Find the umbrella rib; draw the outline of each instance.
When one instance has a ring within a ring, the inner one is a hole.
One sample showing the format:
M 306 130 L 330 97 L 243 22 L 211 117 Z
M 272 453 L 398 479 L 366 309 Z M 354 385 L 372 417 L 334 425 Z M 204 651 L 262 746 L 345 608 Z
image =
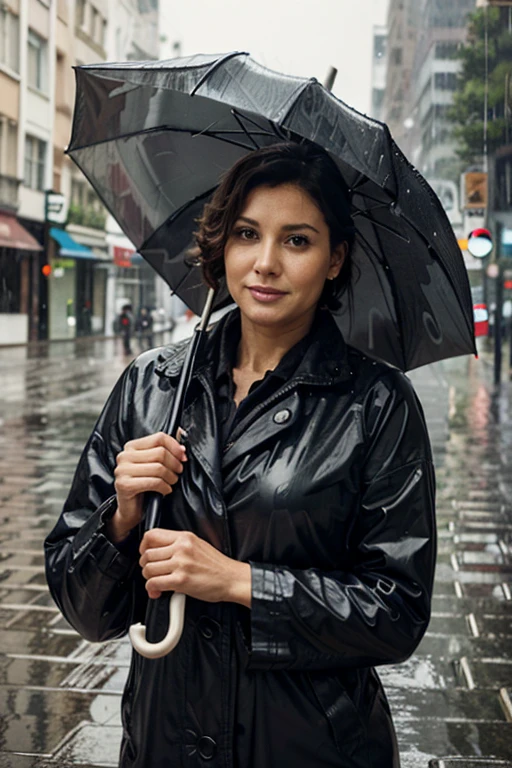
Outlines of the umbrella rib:
M 256 141 L 243 124 L 240 116 L 238 112 L 234 109 L 232 109 L 231 112 L 236 121 L 247 137 L 253 144 L 255 149 L 259 149 L 260 148 Z
M 233 108 L 232 112 L 235 116 L 235 112 L 240 118 L 241 121 L 243 119 L 247 122 L 259 129 L 259 132 L 254 132 L 254 136 L 255 135 L 277 136 L 278 138 L 285 139 L 287 138 L 283 130 L 277 125 L 272 121 L 267 119 L 268 124 L 269 123 L 271 130 L 266 129 L 259 124 L 252 118 L 247 115 L 243 115 L 235 108 Z
M 186 271 L 186 273 L 179 282 L 176 288 L 171 288 L 171 296 L 176 295 L 178 295 L 178 292 L 183 284 L 188 278 L 190 276 L 190 272 L 192 268 L 191 267 L 187 273 Z
M 364 174 L 360 172 L 358 177 L 355 182 L 350 188 L 350 191 L 353 193 L 361 186 L 368 181 L 368 177 Z M 361 194 L 363 193 L 359 193 L 357 194 Z
M 365 192 L 357 191 L 352 187 L 353 196 L 358 196 L 379 204 L 379 207 L 388 207 L 390 203 L 384 203 L 380 200 L 369 194 Z
M 393 296 L 394 303 L 393 307 L 390 306 L 385 292 L 382 286 L 382 277 L 375 268 L 375 273 L 378 280 L 381 285 L 382 294 L 390 312 L 391 317 L 393 317 L 393 308 L 398 328 L 402 328 L 401 319 L 394 283 L 393 281 L 388 279 L 388 284 Z M 384 258 L 380 254 L 371 244 L 359 229 L 358 235 L 364 244 L 374 256 L 380 265 L 385 267 L 389 266 Z M 402 335 L 399 331 L 397 337 L 402 358 L 402 370 L 406 370 L 406 359 Z M 376 233 L 377 240 L 379 238 L 378 232 Z
M 189 129 L 181 129 L 163 125 L 142 131 L 136 131 L 115 137 L 111 137 L 75 147 L 65 151 L 65 154 L 71 156 L 76 152 L 112 142 L 116 142 L 123 139 L 128 139 L 154 133 L 164 133 L 170 129 L 175 133 L 191 134 L 191 137 L 203 135 L 213 138 L 247 149 L 253 149 L 253 147 L 243 143 L 229 140 L 222 138 L 220 134 L 205 132 L 195 134 Z M 221 133 L 230 133 L 243 135 L 242 131 L 224 131 Z
M 227 143 L 231 145 L 240 147 L 244 149 L 253 151 L 255 146 L 246 144 L 241 141 L 237 141 L 223 137 L 220 132 L 217 135 L 214 131 L 213 133 L 206 132 L 202 134 L 202 135 Z M 239 133 L 242 134 L 242 132 Z
M 250 55 L 246 52 L 233 52 L 223 56 L 215 61 L 207 70 L 202 76 L 196 84 L 190 93 L 191 96 L 194 96 L 198 90 L 211 75 L 222 65 L 227 61 L 233 58 L 240 56 L 246 56 Z
M 372 217 L 367 215 L 367 212 L 357 211 L 353 214 L 353 218 L 357 217 L 361 217 L 367 220 L 372 224 L 394 235 L 401 240 L 406 243 L 410 243 L 410 239 L 406 237 L 384 224 L 376 220 Z M 386 206 L 377 206 L 370 210 L 375 210 L 378 208 L 388 207 Z

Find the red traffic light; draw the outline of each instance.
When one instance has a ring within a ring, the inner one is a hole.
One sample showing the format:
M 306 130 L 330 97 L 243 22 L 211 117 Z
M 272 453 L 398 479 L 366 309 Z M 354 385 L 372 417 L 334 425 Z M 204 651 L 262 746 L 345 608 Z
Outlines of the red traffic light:
M 41 270 L 43 275 L 46 277 L 47 277 L 51 274 L 52 270 L 52 269 L 51 265 L 47 264 L 45 264 L 42 268 Z

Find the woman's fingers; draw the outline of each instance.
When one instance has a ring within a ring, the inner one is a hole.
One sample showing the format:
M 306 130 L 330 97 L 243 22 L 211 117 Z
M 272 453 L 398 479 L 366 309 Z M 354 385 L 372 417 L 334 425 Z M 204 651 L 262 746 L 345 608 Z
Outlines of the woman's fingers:
M 155 448 L 163 447 L 171 454 L 181 461 L 186 460 L 186 451 L 185 446 L 181 445 L 176 439 L 163 432 L 157 433 L 133 440 L 125 444 L 124 451 L 138 451 Z
M 152 578 L 146 581 L 146 588 L 148 595 L 151 599 L 157 599 L 165 592 L 178 592 L 182 591 L 186 580 L 177 572 L 169 575 Z
M 135 450 L 125 450 L 118 455 L 118 464 L 128 463 L 139 464 L 160 464 L 165 466 L 170 470 L 177 474 L 181 474 L 183 470 L 183 461 L 172 454 L 164 446 L 160 446 L 149 449 Z
M 131 463 L 129 464 L 119 465 L 114 471 L 116 478 L 125 474 L 131 477 L 137 478 L 142 477 L 156 477 L 164 480 L 170 485 L 174 485 L 178 480 L 182 469 L 177 467 L 178 471 L 173 471 L 166 466 L 160 463 Z
M 121 475 L 116 478 L 115 487 L 118 498 L 119 509 L 123 504 L 125 499 L 129 500 L 141 494 L 148 492 L 155 492 L 165 496 L 172 493 L 172 485 L 162 478 L 157 476 L 155 477 L 135 477 L 128 475 Z
M 147 564 L 170 559 L 173 554 L 173 548 L 172 543 L 167 544 L 167 545 L 144 550 L 144 552 L 141 544 L 141 548 L 142 553 L 139 561 L 142 568 L 145 567 Z

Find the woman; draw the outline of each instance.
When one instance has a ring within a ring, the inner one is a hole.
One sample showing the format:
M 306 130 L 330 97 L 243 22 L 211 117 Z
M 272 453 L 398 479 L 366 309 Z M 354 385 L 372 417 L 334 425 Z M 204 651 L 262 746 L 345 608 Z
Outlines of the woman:
M 249 153 L 226 174 L 200 221 L 197 241 L 206 281 L 213 286 L 223 274 L 237 307 L 212 328 L 192 380 L 182 422 L 188 436 L 186 448 L 160 431 L 168 413 L 185 351 L 184 343 L 144 353 L 130 365 L 114 389 L 84 451 L 63 514 L 47 541 L 47 576 L 53 596 L 70 623 L 88 640 L 100 641 L 123 636 L 131 624 L 144 618 L 147 601 L 170 589 L 188 594 L 184 635 L 174 652 L 159 660 L 147 660 L 134 653 L 122 705 L 124 732 L 120 765 L 150 768 L 213 765 L 243 768 L 394 768 L 400 764 L 390 711 L 374 666 L 408 659 L 428 625 L 435 557 L 434 480 L 431 453 L 421 408 L 406 376 L 346 346 L 329 312 L 348 283 L 353 230 L 347 189 L 337 168 L 325 152 L 312 146 L 285 143 Z M 163 528 L 141 534 L 144 492 L 157 490 L 164 495 Z

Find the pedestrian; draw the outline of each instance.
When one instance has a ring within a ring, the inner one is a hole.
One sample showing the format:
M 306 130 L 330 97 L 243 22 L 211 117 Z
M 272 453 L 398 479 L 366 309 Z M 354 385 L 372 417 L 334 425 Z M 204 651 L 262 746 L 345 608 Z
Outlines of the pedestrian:
M 431 452 L 421 407 L 407 377 L 396 369 L 369 359 L 345 343 L 331 314 L 349 283 L 354 232 L 346 186 L 333 160 L 315 145 L 282 143 L 248 153 L 225 175 L 199 221 L 196 240 L 206 282 L 213 287 L 224 277 L 236 307 L 211 328 L 190 383 L 182 424 L 188 438 L 185 446 L 160 431 L 170 407 L 188 342 L 145 353 L 131 363 L 115 387 L 84 450 L 62 515 L 46 541 L 47 578 L 54 598 L 70 624 L 91 642 L 123 637 L 132 623 L 144 620 L 147 602 L 173 590 L 187 594 L 185 627 L 180 642 L 169 656 L 148 660 L 134 652 L 123 698 L 123 735 L 120 764 L 124 768 L 179 768 L 204 764 L 242 768 L 398 768 L 397 740 L 388 704 L 375 666 L 405 661 L 417 647 L 429 622 L 435 558 L 434 476 Z M 163 493 L 162 526 L 142 534 L 143 497 L 148 490 Z
M 133 319 L 132 304 L 124 304 L 118 319 L 118 326 L 123 344 L 123 350 L 125 355 L 132 355 L 131 344 L 131 339 L 133 324 Z
M 138 333 L 141 350 L 145 349 L 149 349 L 153 347 L 153 319 L 151 313 L 146 307 L 142 307 L 140 310 L 135 327 L 136 332 Z

